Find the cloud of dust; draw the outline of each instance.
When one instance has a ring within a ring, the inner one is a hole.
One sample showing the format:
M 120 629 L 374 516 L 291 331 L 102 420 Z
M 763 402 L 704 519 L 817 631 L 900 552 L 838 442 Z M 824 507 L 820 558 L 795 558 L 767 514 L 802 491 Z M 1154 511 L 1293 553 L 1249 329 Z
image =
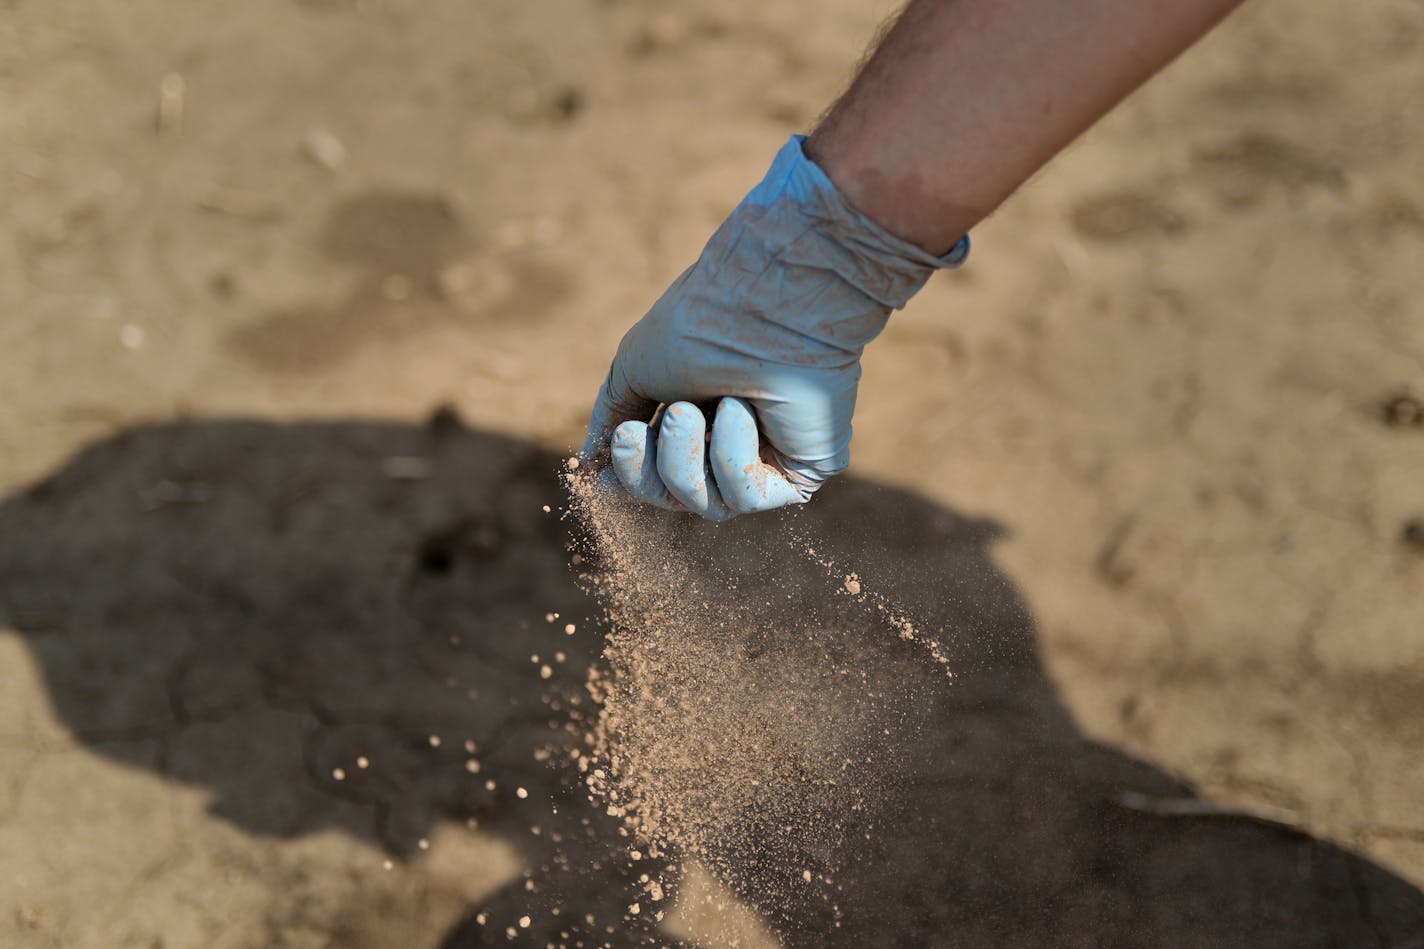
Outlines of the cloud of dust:
M 936 640 L 921 633 L 905 616 L 820 554 L 797 530 L 795 513 L 712 525 L 608 497 L 584 471 L 572 470 L 566 476 L 585 582 L 601 602 L 608 631 L 603 661 L 590 672 L 587 685 L 596 707 L 576 763 L 592 800 L 626 826 L 633 860 L 696 861 L 767 916 L 773 926 L 814 919 L 828 927 L 839 925 L 838 876 L 847 862 L 860 859 L 883 816 L 877 804 L 902 768 L 898 758 L 924 723 L 933 691 L 949 688 L 947 659 Z M 660 912 L 669 881 L 650 878 L 636 912 Z

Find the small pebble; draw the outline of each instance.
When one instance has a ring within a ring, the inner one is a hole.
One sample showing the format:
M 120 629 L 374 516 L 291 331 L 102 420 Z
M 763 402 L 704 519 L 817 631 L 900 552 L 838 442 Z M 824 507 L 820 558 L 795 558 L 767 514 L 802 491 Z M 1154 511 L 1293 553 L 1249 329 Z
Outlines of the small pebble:
M 1424 518 L 1416 518 L 1405 522 L 1401 530 L 1400 537 L 1402 542 L 1420 552 L 1424 554 Z
M 418 839 L 418 848 L 423 851 L 429 850 L 430 846 L 429 840 L 425 838 Z
M 348 150 L 342 141 L 328 129 L 319 126 L 309 129 L 303 140 L 303 149 L 310 159 L 330 170 L 335 170 L 345 164 L 349 156 Z
M 528 796 L 528 792 L 525 788 L 521 787 L 516 787 L 516 796 L 520 799 L 526 799 Z
M 176 136 L 181 135 L 186 85 L 184 78 L 177 73 L 170 73 L 162 78 L 159 85 L 158 132 Z
M 674 13 L 663 13 L 646 24 L 640 38 L 642 46 L 647 49 L 658 50 L 672 49 L 686 41 L 691 33 L 690 24 L 686 19 Z
M 1399 393 L 1386 400 L 1380 410 L 1383 421 L 1388 425 L 1395 427 L 1424 426 L 1424 402 L 1407 393 Z
M 346 773 L 344 769 L 338 767 L 333 769 L 332 776 L 336 781 L 342 781 L 346 778 Z
M 356 764 L 359 769 L 365 769 L 369 768 L 370 762 L 366 756 L 358 756 L 356 760 Z

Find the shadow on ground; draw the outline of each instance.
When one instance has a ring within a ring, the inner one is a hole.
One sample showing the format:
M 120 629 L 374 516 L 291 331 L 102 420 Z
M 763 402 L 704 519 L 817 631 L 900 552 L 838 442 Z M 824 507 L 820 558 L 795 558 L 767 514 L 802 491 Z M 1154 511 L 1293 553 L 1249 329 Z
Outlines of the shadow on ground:
M 93 751 L 213 791 L 213 811 L 252 834 L 292 837 L 334 827 L 408 856 L 439 820 L 474 820 L 515 845 L 542 883 L 532 895 L 519 879 L 487 906 L 493 920 L 533 907 L 537 922 L 519 938 L 624 945 L 666 941 L 622 914 L 639 889 L 614 822 L 587 807 L 568 774 L 551 767 L 577 738 L 563 723 L 600 641 L 587 618 L 593 608 L 571 576 L 560 519 L 540 509 L 559 502 L 555 457 L 526 443 L 470 430 L 443 414 L 423 425 L 206 421 L 136 429 L 93 445 L 40 484 L 0 505 L 0 611 L 40 659 L 58 714 Z M 805 946 L 1399 946 L 1424 938 L 1424 894 L 1365 859 L 1309 837 L 1241 819 L 1152 817 L 1117 804 L 1124 790 L 1162 798 L 1191 795 L 1177 779 L 1080 736 L 1039 666 L 1028 608 L 989 558 L 996 526 L 968 519 L 904 492 L 845 478 L 795 517 L 796 529 L 827 538 L 879 590 L 954 637 L 948 645 L 960 672 L 891 780 L 880 831 L 858 849 L 839 882 L 840 927 L 816 904 L 778 907 L 785 942 Z M 508 943 L 503 929 L 479 926 L 474 907 L 443 948 Z M 720 529 L 730 550 L 786 525 L 774 516 Z M 760 561 L 757 574 L 776 579 L 779 565 Z M 365 944 L 354 932 L 334 935 L 343 945 Z

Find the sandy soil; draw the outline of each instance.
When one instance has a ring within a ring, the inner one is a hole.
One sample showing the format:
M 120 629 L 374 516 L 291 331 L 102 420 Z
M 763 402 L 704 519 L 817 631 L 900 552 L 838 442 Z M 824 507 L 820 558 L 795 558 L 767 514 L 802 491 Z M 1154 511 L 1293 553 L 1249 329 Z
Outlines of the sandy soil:
M 692 256 L 790 132 L 806 126 L 840 87 L 886 4 L 596 0 L 256 0 L 240 4 L 9 0 L 0 22 L 0 651 L 0 944 L 30 947 L 468 946 L 504 940 L 503 922 L 535 907 L 540 940 L 556 900 L 616 943 L 729 940 L 707 878 L 693 874 L 669 923 L 628 925 L 621 839 L 535 758 L 569 737 L 547 723 L 599 647 L 563 553 L 554 465 L 577 435 L 618 336 Z M 935 723 L 847 891 L 861 928 L 831 933 L 813 906 L 785 910 L 780 939 L 802 945 L 1424 946 L 1424 425 L 1410 411 L 1424 395 L 1424 6 L 1407 0 L 1358 5 L 1259 0 L 1078 144 L 978 232 L 972 264 L 928 288 L 868 352 L 852 474 L 804 512 L 805 523 L 842 543 L 866 579 L 946 628 L 971 674 L 928 712 Z M 563 891 L 526 891 L 524 880 L 558 858 L 576 864 Z M 1227 813 L 1193 818 L 1161 813 L 1176 800 L 1211 801 Z M 773 938 L 744 893 L 747 940 Z M 571 638 L 546 613 L 577 618 Z M 1290 829 L 1239 816 L 1270 812 Z

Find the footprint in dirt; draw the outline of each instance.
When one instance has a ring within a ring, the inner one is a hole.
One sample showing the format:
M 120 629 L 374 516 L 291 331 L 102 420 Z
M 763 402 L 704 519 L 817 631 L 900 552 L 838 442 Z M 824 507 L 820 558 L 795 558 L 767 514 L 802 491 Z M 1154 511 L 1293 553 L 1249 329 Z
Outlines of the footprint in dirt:
M 347 294 L 336 302 L 304 302 L 277 308 L 228 332 L 224 342 L 229 351 L 260 370 L 275 374 L 305 373 L 337 366 L 369 345 L 393 345 L 427 331 L 489 321 L 539 319 L 570 290 L 570 279 L 528 247 L 499 252 L 481 248 L 467 233 L 454 207 L 441 196 L 375 191 L 347 201 L 333 211 L 318 242 L 323 256 L 354 269 Z
M 525 442 L 469 429 L 444 414 L 429 425 L 208 420 L 135 428 L 87 447 L 33 487 L 0 502 L 0 621 L 18 632 L 37 661 L 57 714 L 89 752 L 211 793 L 214 813 L 249 835 L 291 839 L 334 830 L 373 843 L 400 860 L 438 827 L 474 820 L 516 851 L 538 885 L 517 878 L 445 935 L 443 949 L 498 944 L 667 945 L 675 941 L 648 915 L 627 915 L 642 886 L 619 822 L 589 807 L 566 753 L 580 743 L 584 675 L 602 648 L 591 605 L 571 572 L 560 518 L 541 509 L 557 500 L 557 457 Z M 749 601 L 788 602 L 785 578 L 806 575 L 807 560 L 783 541 L 786 527 L 834 539 L 829 555 L 858 565 L 865 583 L 911 611 L 928 628 L 960 631 L 944 644 L 961 674 L 921 710 L 928 727 L 888 734 L 876 825 L 835 856 L 834 913 L 815 886 L 800 901 L 742 890 L 788 946 L 1401 946 L 1424 931 L 1424 893 L 1365 858 L 1303 834 L 1232 817 L 1170 818 L 1122 806 L 1123 793 L 1190 801 L 1192 790 L 1160 770 L 1082 735 L 1039 664 L 1029 607 L 990 557 L 1000 527 L 964 517 L 909 492 L 850 477 L 833 484 L 794 517 L 674 526 L 692 544 L 722 544 L 717 560 Z M 797 865 L 804 840 L 745 840 L 731 827 L 721 854 L 751 867 Z M 374 908 L 344 910 L 340 945 L 380 946 Z M 908 665 L 865 656 L 865 681 L 877 689 L 901 689 Z M 797 654 L 772 638 L 752 659 Z M 749 696 L 775 716 L 777 695 Z

